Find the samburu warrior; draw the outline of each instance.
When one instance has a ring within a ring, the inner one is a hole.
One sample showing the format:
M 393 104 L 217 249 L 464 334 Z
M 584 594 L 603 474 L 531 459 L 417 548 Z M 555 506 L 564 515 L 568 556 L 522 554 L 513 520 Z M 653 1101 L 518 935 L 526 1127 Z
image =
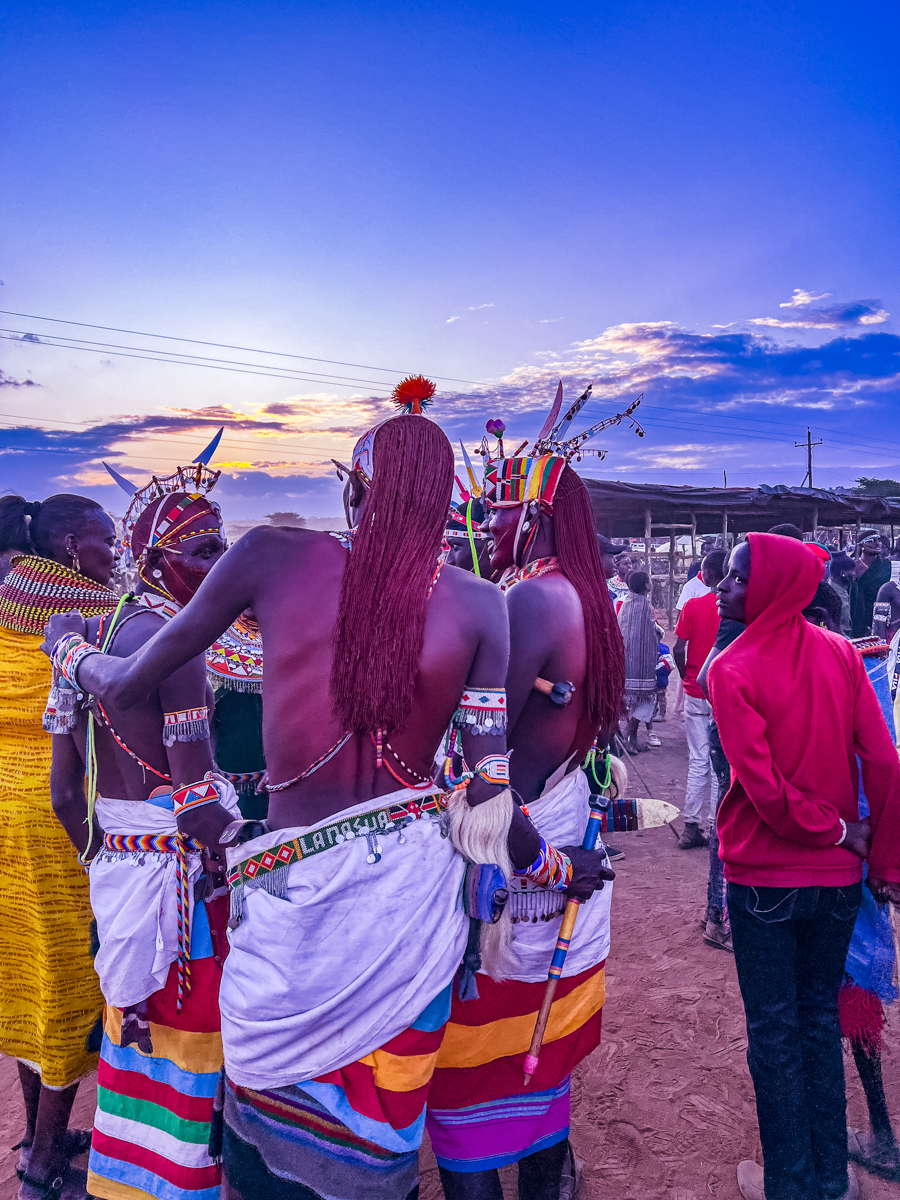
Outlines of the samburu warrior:
M 486 471 L 485 494 L 494 544 L 491 564 L 507 597 L 511 643 L 507 683 L 511 786 L 542 837 L 571 855 L 577 854 L 588 819 L 589 782 L 580 767 L 598 732 L 616 726 L 624 688 L 624 656 L 600 558 L 587 489 L 566 460 L 568 447 L 561 445 L 560 453 L 491 460 Z M 455 997 L 429 1100 L 428 1127 L 448 1200 L 501 1200 L 498 1168 L 518 1162 L 520 1196 L 540 1200 L 573 1196 L 576 1183 L 575 1159 L 568 1142 L 571 1069 L 599 1045 L 604 986 L 603 964 L 609 949 L 610 887 L 596 893 L 582 908 L 558 989 L 546 1042 L 533 1081 L 523 1086 L 523 1067 L 543 994 L 567 896 L 515 873 L 508 908 L 515 940 L 502 957 L 486 964 L 477 977 L 477 998 Z M 615 873 L 604 868 L 601 879 L 612 880 Z
M 95 964 L 107 1005 L 98 1076 L 98 1098 L 89 1165 L 88 1190 L 93 1196 L 114 1200 L 124 1194 L 169 1198 L 204 1196 L 217 1191 L 222 1171 L 207 1151 L 214 1097 L 222 1060 L 217 998 L 226 944 L 227 897 L 220 877 L 218 899 L 212 897 L 224 864 L 202 863 L 201 848 L 216 836 L 214 808 L 226 823 L 239 813 L 232 788 L 218 784 L 228 808 L 207 807 L 176 814 L 172 793 L 215 768 L 208 729 L 211 697 L 202 653 L 169 673 L 127 710 L 110 696 L 68 714 L 58 687 L 53 695 L 54 745 L 51 785 L 54 810 L 90 869 L 91 900 L 100 942 Z M 118 662 L 142 648 L 188 601 L 224 548 L 221 513 L 205 494 L 218 478 L 200 464 L 136 490 L 125 521 L 141 584 L 114 612 L 88 621 L 85 639 Z M 69 639 L 74 656 L 86 652 Z
M 206 647 L 249 605 L 258 620 L 266 651 L 264 734 L 270 798 L 267 828 L 252 822 L 226 830 L 227 815 L 215 818 L 227 841 L 233 927 L 220 996 L 226 1074 L 224 1164 L 231 1193 L 249 1198 L 266 1194 L 405 1197 L 417 1187 L 417 1160 L 428 1088 L 450 1007 L 450 988 L 467 941 L 468 923 L 459 899 L 465 864 L 455 845 L 488 863 L 509 851 L 514 865 L 527 869 L 539 853 L 540 837 L 514 804 L 509 791 L 504 721 L 490 715 L 504 710 L 509 625 L 498 589 L 450 566 L 440 570 L 441 546 L 453 480 L 453 452 L 438 426 L 416 414 L 434 386 L 417 377 L 399 386 L 396 399 L 413 413 L 383 422 L 356 443 L 345 494 L 355 537 L 264 527 L 249 532 L 214 568 L 192 602 L 150 643 L 126 661 L 93 654 L 79 661 L 77 683 L 103 699 L 129 706 Z M 473 769 L 450 804 L 431 781 L 434 753 L 455 712 L 463 749 Z M 577 853 L 558 865 L 586 895 L 600 882 L 601 855 Z M 176 790 L 176 807 L 218 813 L 206 781 Z M 49 629 L 48 644 L 84 628 L 69 617 Z M 87 654 L 74 636 L 55 653 Z M 488 731 L 472 734 L 472 718 Z M 440 836 L 447 822 L 453 839 Z

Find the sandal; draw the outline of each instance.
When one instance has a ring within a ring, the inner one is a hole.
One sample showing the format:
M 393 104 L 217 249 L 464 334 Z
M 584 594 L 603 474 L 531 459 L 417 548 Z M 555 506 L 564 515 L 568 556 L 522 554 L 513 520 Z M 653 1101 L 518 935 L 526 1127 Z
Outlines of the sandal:
M 64 1182 L 64 1176 L 58 1176 L 49 1181 L 36 1180 L 25 1174 L 18 1193 L 17 1200 L 60 1200 L 61 1193 Z
M 65 1136 L 63 1144 L 63 1152 L 67 1161 L 71 1163 L 74 1159 L 87 1152 L 91 1146 L 91 1130 L 68 1130 Z M 33 1144 L 22 1141 L 11 1149 L 16 1150 L 21 1150 L 16 1168 L 16 1174 L 19 1180 L 23 1181 L 27 1173 L 30 1162 Z

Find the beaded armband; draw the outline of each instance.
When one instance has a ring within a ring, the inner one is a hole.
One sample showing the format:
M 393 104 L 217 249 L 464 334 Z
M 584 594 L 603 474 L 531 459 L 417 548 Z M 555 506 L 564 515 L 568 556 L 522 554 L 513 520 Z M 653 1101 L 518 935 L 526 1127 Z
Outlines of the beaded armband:
M 73 633 L 60 638 L 53 650 L 51 658 L 52 663 L 58 674 L 76 689 L 80 688 L 77 676 L 77 670 L 85 658 L 94 654 L 102 654 L 100 650 L 83 639 L 80 635 Z
M 568 856 L 554 848 L 541 837 L 539 853 L 535 861 L 527 868 L 521 870 L 513 869 L 514 876 L 527 878 L 537 886 L 551 890 L 565 891 L 571 882 L 573 868 L 572 863 Z
M 496 734 L 505 732 L 507 727 L 507 705 L 505 689 L 484 689 L 478 690 L 466 688 L 453 718 L 453 727 L 463 732 L 474 734 Z
M 201 780 L 173 791 L 172 798 L 176 818 L 183 813 L 213 803 L 218 803 L 220 799 L 219 794 L 214 782 L 210 780 Z
M 171 713 L 164 713 L 163 734 L 163 746 L 170 747 L 177 741 L 184 742 L 208 740 L 210 736 L 209 721 L 209 708 L 205 706 Z

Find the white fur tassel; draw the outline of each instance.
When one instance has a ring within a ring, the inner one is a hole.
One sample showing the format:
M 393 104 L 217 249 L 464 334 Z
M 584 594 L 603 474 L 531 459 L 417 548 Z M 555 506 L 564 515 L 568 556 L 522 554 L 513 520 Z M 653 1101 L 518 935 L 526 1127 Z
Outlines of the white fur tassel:
M 620 759 L 610 754 L 609 759 L 612 786 L 615 788 L 615 795 L 622 797 L 626 794 L 628 778 L 627 765 Z
M 464 789 L 453 794 L 449 801 L 450 837 L 457 850 L 469 861 L 482 864 L 493 863 L 498 865 L 508 881 L 513 877 L 507 841 L 515 804 L 510 790 L 506 789 L 481 805 L 469 806 Z M 495 925 L 481 922 L 481 949 L 482 969 L 493 979 L 502 980 L 508 967 L 508 954 L 514 938 L 508 905 Z

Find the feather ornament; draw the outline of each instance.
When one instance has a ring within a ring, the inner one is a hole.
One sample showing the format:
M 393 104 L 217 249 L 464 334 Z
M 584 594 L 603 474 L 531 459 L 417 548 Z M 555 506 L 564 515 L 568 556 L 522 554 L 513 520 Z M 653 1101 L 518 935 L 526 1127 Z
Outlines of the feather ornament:
M 403 379 L 393 390 L 391 398 L 401 413 L 419 415 L 428 407 L 436 391 L 436 386 L 433 382 L 422 375 L 411 375 Z

